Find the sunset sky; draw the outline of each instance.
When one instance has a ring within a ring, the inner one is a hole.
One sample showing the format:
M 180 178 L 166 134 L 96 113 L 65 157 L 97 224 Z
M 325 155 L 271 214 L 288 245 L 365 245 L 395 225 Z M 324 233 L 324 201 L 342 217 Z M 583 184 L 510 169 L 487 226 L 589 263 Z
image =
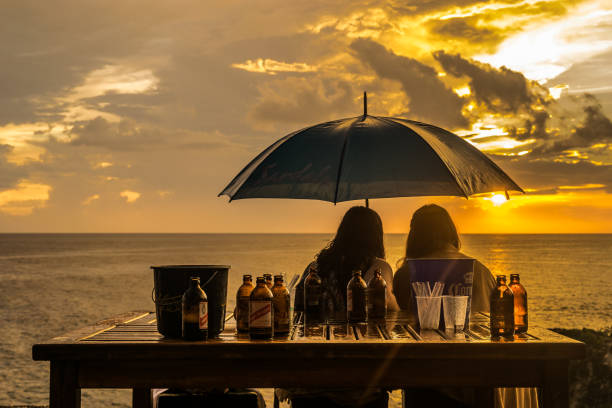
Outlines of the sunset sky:
M 430 201 L 448 207 L 461 233 L 497 233 L 612 232 L 612 1 L 337 1 L 141 1 L 5 1 L 0 18 L 0 232 L 332 232 L 346 209 L 361 202 L 334 204 L 319 201 L 256 199 L 231 202 L 217 195 L 255 155 L 282 136 L 307 125 L 361 114 L 363 90 L 368 91 L 368 112 L 373 115 L 404 117 L 435 124 L 458 134 L 485 152 L 525 190 L 526 194 L 513 193 L 509 201 L 490 195 L 472 198 L 427 197 L 372 200 L 370 205 L 381 214 L 386 232 L 407 232 L 412 211 Z

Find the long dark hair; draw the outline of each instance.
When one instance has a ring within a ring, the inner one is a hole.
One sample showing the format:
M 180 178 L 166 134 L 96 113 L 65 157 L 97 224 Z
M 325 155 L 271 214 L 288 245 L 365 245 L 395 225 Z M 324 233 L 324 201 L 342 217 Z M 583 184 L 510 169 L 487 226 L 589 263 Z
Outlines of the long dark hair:
M 345 288 L 351 278 L 352 271 L 359 268 L 365 274 L 365 269 L 373 262 L 374 258 L 385 258 L 383 239 L 383 230 L 381 218 L 374 210 L 361 206 L 356 206 L 349 209 L 345 214 L 334 238 L 317 256 L 318 269 L 322 278 L 329 275 L 330 271 L 334 270 L 338 279 L 337 283 L 341 288 Z
M 447 210 L 435 204 L 427 204 L 415 211 L 411 220 L 410 229 L 407 240 L 405 258 L 419 258 L 427 256 L 437 250 L 446 248 L 450 244 L 457 249 L 461 248 L 457 230 Z

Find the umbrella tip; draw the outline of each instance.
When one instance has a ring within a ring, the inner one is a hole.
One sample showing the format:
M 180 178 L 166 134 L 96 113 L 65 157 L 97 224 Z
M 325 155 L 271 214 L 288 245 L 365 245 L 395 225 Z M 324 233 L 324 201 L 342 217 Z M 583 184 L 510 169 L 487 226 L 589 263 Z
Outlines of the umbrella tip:
M 364 111 L 363 115 L 366 116 L 367 116 L 367 93 L 365 90 L 363 96 L 364 107 Z

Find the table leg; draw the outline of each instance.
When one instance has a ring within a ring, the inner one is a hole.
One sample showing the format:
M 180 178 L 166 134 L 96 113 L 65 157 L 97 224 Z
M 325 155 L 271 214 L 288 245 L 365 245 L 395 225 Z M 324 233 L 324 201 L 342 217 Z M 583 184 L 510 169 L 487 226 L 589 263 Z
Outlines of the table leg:
M 475 389 L 475 407 L 480 408 L 491 408 L 495 407 L 495 389 L 492 387 L 479 387 Z
M 134 388 L 132 394 L 132 408 L 151 408 L 153 403 L 152 396 L 152 392 L 150 388 Z
M 50 361 L 50 393 L 49 398 L 50 408 L 79 408 L 81 405 L 81 391 L 77 384 L 77 363 L 70 361 Z
M 545 363 L 544 372 L 545 373 L 543 388 L 543 402 L 544 408 L 569 408 L 569 378 L 568 374 L 569 362 L 566 360 L 561 360 L 559 361 L 549 361 Z

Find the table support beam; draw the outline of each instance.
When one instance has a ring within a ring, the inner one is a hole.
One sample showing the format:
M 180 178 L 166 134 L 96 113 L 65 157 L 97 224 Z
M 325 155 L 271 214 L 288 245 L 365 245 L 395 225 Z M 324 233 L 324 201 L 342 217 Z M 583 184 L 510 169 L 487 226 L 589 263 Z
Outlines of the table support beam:
M 79 408 L 81 405 L 81 390 L 78 386 L 77 381 L 78 375 L 78 368 L 76 363 L 72 361 L 67 361 L 59 360 L 50 362 L 50 395 L 49 400 L 50 404 L 50 408 Z
M 545 373 L 544 377 L 543 394 L 543 402 L 544 408 L 569 408 L 569 362 L 566 360 L 553 360 L 544 363 L 544 369 Z
M 132 408 L 151 408 L 153 403 L 152 398 L 152 390 L 149 388 L 133 388 L 132 397 Z

